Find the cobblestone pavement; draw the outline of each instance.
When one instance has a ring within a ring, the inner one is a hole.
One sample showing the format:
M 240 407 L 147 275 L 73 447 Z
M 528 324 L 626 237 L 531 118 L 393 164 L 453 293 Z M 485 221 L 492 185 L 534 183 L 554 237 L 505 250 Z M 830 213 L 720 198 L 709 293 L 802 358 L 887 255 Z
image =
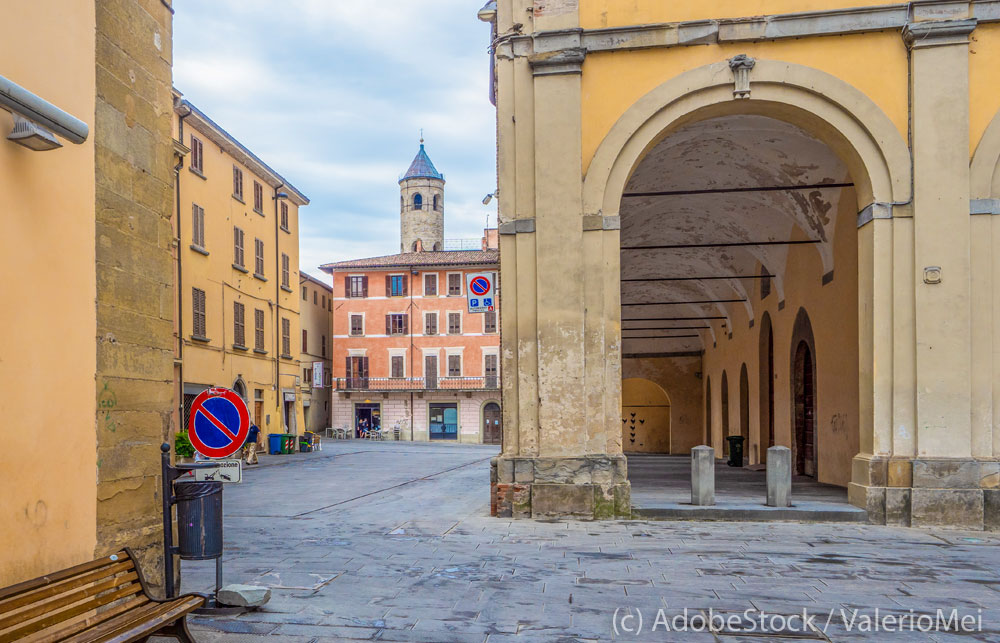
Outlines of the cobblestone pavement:
M 512 521 L 488 517 L 488 461 L 497 451 L 487 446 L 351 442 L 325 443 L 323 453 L 245 472 L 244 483 L 225 488 L 226 581 L 269 585 L 274 595 L 262 610 L 230 618 L 194 616 L 191 627 L 201 642 L 279 640 L 301 642 L 366 639 L 389 641 L 549 641 L 572 640 L 751 641 L 787 639 L 909 641 L 1000 640 L 1000 535 L 977 532 L 912 530 L 859 525 L 751 523 Z M 983 631 L 960 637 L 956 633 L 916 631 L 927 619 L 902 633 L 863 630 L 879 612 L 880 626 L 896 628 L 894 617 L 937 612 L 954 625 L 951 609 L 974 630 L 981 616 Z M 779 630 L 785 617 L 806 612 L 816 617 L 809 628 L 792 618 L 781 631 L 760 637 L 758 614 L 752 623 L 731 621 L 711 632 L 696 615 L 732 616 L 748 610 L 765 612 L 765 627 Z M 212 563 L 184 562 L 184 590 L 207 590 L 214 582 Z

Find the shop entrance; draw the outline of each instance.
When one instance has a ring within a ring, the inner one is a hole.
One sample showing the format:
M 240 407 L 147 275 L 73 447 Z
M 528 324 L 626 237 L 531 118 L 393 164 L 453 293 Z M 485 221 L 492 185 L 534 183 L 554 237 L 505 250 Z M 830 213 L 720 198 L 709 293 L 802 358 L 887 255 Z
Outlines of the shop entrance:
M 381 427 L 381 411 L 380 404 L 375 403 L 355 404 L 355 416 L 354 421 L 355 437 L 361 437 L 361 432 L 371 429 L 377 429 Z
M 429 438 L 432 440 L 458 440 L 458 415 L 457 404 L 440 403 L 438 404 L 430 404 L 429 409 Z

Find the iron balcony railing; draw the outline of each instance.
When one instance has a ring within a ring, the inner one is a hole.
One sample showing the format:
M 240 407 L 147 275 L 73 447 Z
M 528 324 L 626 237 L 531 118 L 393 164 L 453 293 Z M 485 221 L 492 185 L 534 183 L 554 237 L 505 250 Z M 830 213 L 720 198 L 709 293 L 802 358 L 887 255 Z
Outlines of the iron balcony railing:
M 499 388 L 499 378 L 495 374 L 482 377 L 407 377 L 391 378 L 359 377 L 339 378 L 335 379 L 335 386 L 338 391 L 412 391 L 437 390 L 464 391 L 490 390 Z

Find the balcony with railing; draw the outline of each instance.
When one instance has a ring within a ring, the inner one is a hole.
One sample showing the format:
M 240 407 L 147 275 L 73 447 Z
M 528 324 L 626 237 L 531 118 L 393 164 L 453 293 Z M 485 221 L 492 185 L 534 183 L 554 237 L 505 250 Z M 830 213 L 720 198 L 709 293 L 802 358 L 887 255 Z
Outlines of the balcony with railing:
M 404 392 L 434 390 L 453 391 L 466 391 L 495 390 L 499 388 L 499 379 L 497 375 L 489 375 L 480 377 L 400 377 L 396 378 L 360 377 L 336 378 L 334 382 L 337 391 L 348 392 L 356 391 L 393 392 Z

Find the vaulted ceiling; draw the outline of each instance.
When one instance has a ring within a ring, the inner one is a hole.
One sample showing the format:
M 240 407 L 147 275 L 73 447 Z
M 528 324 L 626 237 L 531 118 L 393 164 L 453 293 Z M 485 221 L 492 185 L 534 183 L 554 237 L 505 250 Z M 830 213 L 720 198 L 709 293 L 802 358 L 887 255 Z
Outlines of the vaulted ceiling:
M 751 297 L 763 267 L 774 276 L 773 286 L 781 299 L 790 241 L 809 243 L 820 255 L 824 273 L 833 270 L 832 241 L 842 188 L 851 181 L 846 167 L 825 144 L 794 125 L 766 117 L 749 115 L 714 118 L 686 126 L 656 145 L 639 164 L 627 185 L 620 211 L 621 216 L 623 329 L 655 328 L 665 330 L 624 331 L 624 353 L 679 352 L 702 350 L 704 340 L 711 344 L 712 334 L 703 327 L 728 317 L 733 306 L 744 306 L 749 316 L 754 318 Z M 627 339 L 640 336 L 679 336 L 675 339 Z M 629 303 L 700 302 L 634 306 Z

